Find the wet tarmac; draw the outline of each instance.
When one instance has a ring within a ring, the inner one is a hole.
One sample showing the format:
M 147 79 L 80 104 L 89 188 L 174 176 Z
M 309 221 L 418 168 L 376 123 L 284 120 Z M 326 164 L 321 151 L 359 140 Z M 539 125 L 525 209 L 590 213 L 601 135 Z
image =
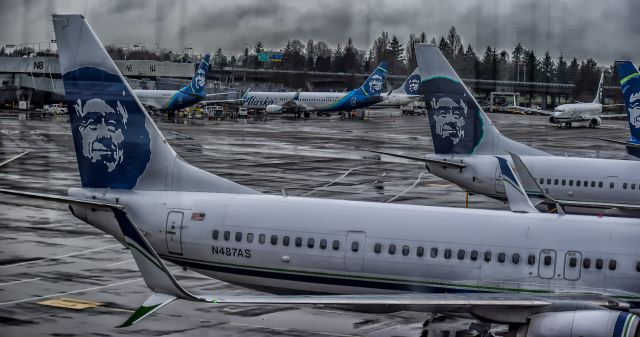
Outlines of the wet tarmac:
M 115 329 L 149 294 L 129 253 L 117 241 L 73 217 L 64 205 L 0 195 L 0 336 L 110 336 L 133 335 L 176 336 L 254 336 L 277 335 L 304 336 L 421 336 L 424 314 L 404 313 L 379 315 L 348 312 L 325 308 L 214 306 L 177 301 L 137 325 L 126 329 Z M 240 121 L 190 122 L 186 124 L 158 123 L 169 142 L 185 160 L 201 168 L 266 193 L 296 195 L 327 198 L 459 207 L 465 207 L 465 195 L 459 188 L 426 172 L 423 165 L 385 156 L 379 157 L 361 149 L 371 149 L 420 156 L 433 151 L 426 117 L 404 116 L 393 110 L 374 111 L 367 121 L 354 121 L 323 117 L 299 120 L 272 118 L 265 122 Z M 64 121 L 20 120 L 16 118 L 2 118 L 0 122 L 0 161 L 29 150 L 29 154 L 0 169 L 0 187 L 63 194 L 67 188 L 80 186 L 68 123 Z M 490 114 L 494 124 L 507 136 L 557 155 L 628 159 L 623 147 L 588 138 L 599 137 L 624 140 L 629 137 L 626 121 L 605 121 L 600 129 L 577 128 L 561 129 L 548 125 L 546 117 L 517 115 Z M 196 293 L 225 294 L 250 293 L 248 290 L 170 266 L 181 283 Z M 507 209 L 503 203 L 475 194 L 470 199 L 470 207 Z M 442 329 L 463 329 L 464 323 Z

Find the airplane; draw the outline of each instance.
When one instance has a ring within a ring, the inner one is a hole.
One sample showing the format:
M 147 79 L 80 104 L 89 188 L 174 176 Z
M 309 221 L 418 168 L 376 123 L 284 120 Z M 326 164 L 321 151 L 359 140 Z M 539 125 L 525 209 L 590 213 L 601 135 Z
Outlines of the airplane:
M 635 172 L 640 171 L 640 162 L 632 161 L 592 158 L 558 157 L 507 138 L 498 131 L 437 47 L 430 45 L 421 45 L 415 50 L 422 81 L 421 89 L 426 105 L 435 153 L 420 157 L 369 149 L 368 151 L 425 163 L 430 172 L 457 185 L 470 193 L 481 194 L 500 200 L 507 199 L 499 168 L 493 156 L 502 156 L 511 162 L 510 153 L 518 154 L 548 195 L 564 204 L 571 204 L 571 212 L 580 212 L 636 215 L 640 207 L 640 199 L 636 198 L 640 190 L 640 179 Z M 524 185 L 536 205 L 554 207 L 555 203 L 536 190 L 535 186 Z M 581 204 L 584 208 L 577 208 Z
M 420 77 L 417 67 L 406 79 L 402 86 L 383 95 L 383 101 L 375 104 L 370 107 L 374 108 L 393 107 L 398 107 L 412 103 L 413 103 L 423 96 L 419 95 Z
M 640 158 L 640 73 L 635 65 L 629 61 L 620 60 L 615 63 L 616 68 L 620 79 L 620 83 L 625 102 L 626 115 L 629 124 L 630 134 L 630 138 L 628 142 L 598 137 L 592 137 L 594 138 L 618 144 L 624 145 L 630 155 Z
M 328 114 L 335 111 L 350 111 L 365 108 L 382 101 L 384 99 L 380 96 L 386 76 L 386 62 L 381 62 L 372 73 L 360 87 L 346 93 L 330 92 L 257 92 L 247 91 L 242 98 L 243 106 L 249 109 L 264 110 L 269 114 L 278 113 L 295 113 L 299 118 L 301 114 L 308 118 L 313 110 L 319 114 Z
M 556 125 L 560 128 L 563 126 L 570 129 L 574 123 L 588 123 L 588 128 L 595 128 L 600 126 L 603 118 L 619 118 L 624 116 L 620 114 L 603 114 L 603 106 L 618 106 L 616 105 L 604 105 L 601 103 L 602 99 L 602 88 L 604 80 L 604 73 L 602 71 L 595 98 L 592 103 L 577 103 L 563 104 L 558 106 L 552 111 L 515 106 L 516 109 L 524 111 L 549 115 L 549 122 Z
M 183 162 L 166 141 L 82 15 L 53 15 L 53 22 L 82 188 L 70 188 L 66 196 L 2 189 L 4 194 L 68 204 L 73 215 L 112 236 L 129 249 L 152 295 L 120 327 L 131 326 L 177 299 L 213 305 L 323 305 L 368 312 L 392 312 L 402 310 L 445 313 L 508 325 L 518 336 L 537 337 L 593 336 L 640 337 L 640 305 L 640 226 L 639 219 L 547 214 L 526 210 L 521 184 L 510 167 L 499 164 L 503 173 L 514 184 L 515 211 L 478 210 L 266 195 Z M 193 294 L 183 287 L 167 268 L 165 261 L 219 280 L 267 292 L 263 295 Z
M 209 66 L 210 54 L 205 54 L 194 74 L 193 78 L 189 84 L 178 90 L 148 90 L 138 89 L 133 91 L 143 105 L 150 107 L 156 110 L 165 111 L 175 111 L 180 110 L 204 101 L 207 97 L 213 95 L 207 95 L 205 87 Z

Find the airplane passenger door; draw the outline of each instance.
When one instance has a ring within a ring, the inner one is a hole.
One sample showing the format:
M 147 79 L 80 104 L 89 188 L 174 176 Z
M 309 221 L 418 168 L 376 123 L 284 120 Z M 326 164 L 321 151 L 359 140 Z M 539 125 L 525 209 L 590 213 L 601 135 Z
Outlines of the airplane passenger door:
M 555 277 L 556 255 L 556 251 L 546 249 L 541 251 L 539 258 L 539 268 L 538 272 L 540 278 L 551 279 Z
M 183 218 L 184 216 L 182 212 L 170 211 L 167 216 L 166 229 L 166 242 L 169 253 L 182 255 L 181 238 L 183 223 Z
M 504 185 L 502 181 L 502 177 L 500 167 L 497 167 L 496 169 L 495 180 L 495 185 L 496 193 L 498 194 L 502 194 L 506 193 Z
M 574 281 L 579 279 L 581 275 L 582 255 L 580 252 L 574 251 L 570 251 L 565 254 L 564 271 L 564 278 L 568 280 Z
M 362 272 L 363 270 L 365 250 L 366 233 L 361 231 L 349 231 L 347 236 L 347 240 L 345 248 L 345 266 L 347 271 L 358 272 Z

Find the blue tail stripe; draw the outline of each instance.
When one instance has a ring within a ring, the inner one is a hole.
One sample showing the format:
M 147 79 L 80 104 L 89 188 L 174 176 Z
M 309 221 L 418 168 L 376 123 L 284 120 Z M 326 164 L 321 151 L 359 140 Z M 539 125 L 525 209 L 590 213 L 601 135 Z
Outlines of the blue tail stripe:
M 630 143 L 638 143 L 640 140 L 640 76 L 638 70 L 632 62 L 628 61 L 617 61 L 616 66 L 621 88 L 625 102 L 625 109 L 627 114 L 630 131 Z

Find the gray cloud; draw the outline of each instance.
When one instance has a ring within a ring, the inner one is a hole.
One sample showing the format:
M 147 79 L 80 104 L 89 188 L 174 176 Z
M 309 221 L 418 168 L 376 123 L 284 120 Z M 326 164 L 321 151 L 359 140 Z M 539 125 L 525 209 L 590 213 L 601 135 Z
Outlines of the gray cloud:
M 334 46 L 352 37 L 359 49 L 369 49 L 373 40 L 383 30 L 397 35 L 404 44 L 410 32 L 426 32 L 429 38 L 444 35 L 451 25 L 455 25 L 465 43 L 471 43 L 479 53 L 488 45 L 510 51 L 517 41 L 541 54 L 548 49 L 556 58 L 561 53 L 568 57 L 592 57 L 602 62 L 610 62 L 617 58 L 640 59 L 640 23 L 637 18 L 640 13 L 640 1 L 630 0 L 603 1 L 597 0 L 451 0 L 446 2 L 434 0 L 371 0 L 356 2 L 333 0 L 296 1 L 278 0 L 269 1 L 253 0 L 189 0 L 177 2 L 170 0 L 115 0 L 106 2 L 95 0 L 56 0 L 48 1 L 26 0 L 2 0 L 0 4 L 0 18 L 3 28 L 0 32 L 0 44 L 48 41 L 53 35 L 50 20 L 50 13 L 82 13 L 88 18 L 104 43 L 131 44 L 141 42 L 154 49 L 156 43 L 163 47 L 179 50 L 192 43 L 198 52 L 220 48 L 237 53 L 261 40 L 269 48 L 281 48 L 289 38 L 323 40 Z

